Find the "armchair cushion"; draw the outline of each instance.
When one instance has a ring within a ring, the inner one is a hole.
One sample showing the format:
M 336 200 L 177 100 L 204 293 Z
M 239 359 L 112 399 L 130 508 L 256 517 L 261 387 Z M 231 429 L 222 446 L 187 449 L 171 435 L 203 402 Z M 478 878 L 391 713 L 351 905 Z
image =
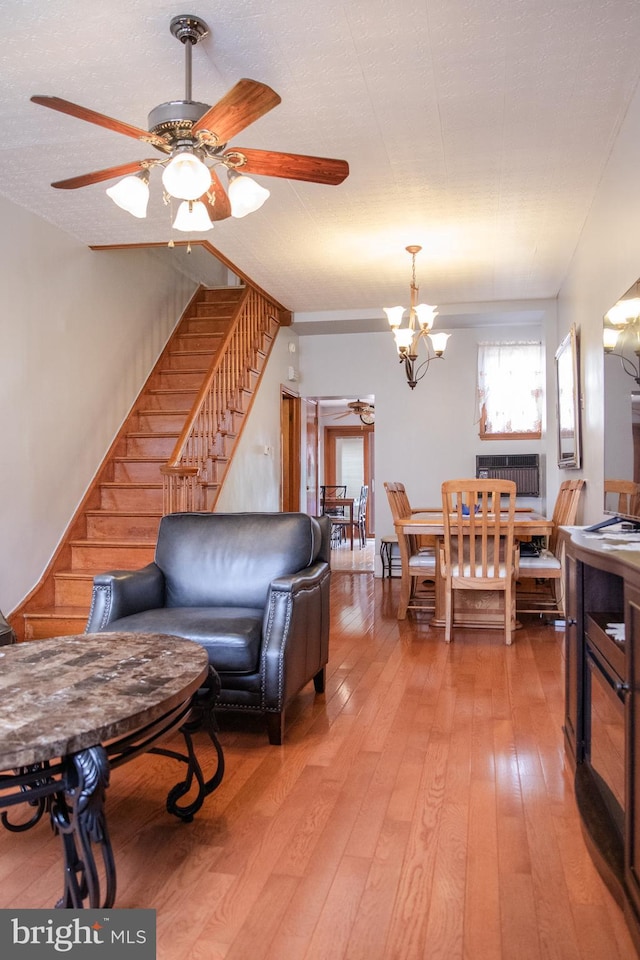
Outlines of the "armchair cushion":
M 250 608 L 218 607 L 169 607 L 148 610 L 110 622 L 109 631 L 143 633 L 163 633 L 172 635 L 185 636 L 202 644 L 207 651 L 211 663 L 218 673 L 245 673 L 258 672 L 262 630 L 262 610 Z

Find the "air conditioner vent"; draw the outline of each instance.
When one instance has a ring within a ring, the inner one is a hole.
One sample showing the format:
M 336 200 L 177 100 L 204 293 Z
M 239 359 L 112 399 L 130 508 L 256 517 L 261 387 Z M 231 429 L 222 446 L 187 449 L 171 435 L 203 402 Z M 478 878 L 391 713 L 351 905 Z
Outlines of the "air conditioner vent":
M 476 478 L 504 479 L 516 481 L 517 495 L 536 497 L 540 496 L 539 467 L 539 454 L 516 454 L 512 455 L 476 455 Z

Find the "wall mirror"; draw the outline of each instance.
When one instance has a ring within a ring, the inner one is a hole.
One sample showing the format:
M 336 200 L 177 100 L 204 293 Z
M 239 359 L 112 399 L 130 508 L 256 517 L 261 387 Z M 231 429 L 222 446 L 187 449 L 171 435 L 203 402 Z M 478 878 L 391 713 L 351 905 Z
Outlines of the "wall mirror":
M 578 354 L 578 338 L 576 328 L 574 324 L 560 345 L 555 355 L 556 367 L 556 396 L 558 443 L 558 466 L 562 468 L 579 468 L 581 462 L 580 429 L 579 359 Z
M 604 318 L 603 332 L 604 356 L 604 478 L 605 485 L 604 510 L 606 514 L 619 514 L 628 519 L 640 519 L 640 504 L 639 499 L 624 501 L 623 491 L 631 483 L 640 483 L 640 385 L 638 381 L 640 370 L 640 358 L 638 351 L 640 344 L 640 283 L 635 283 L 609 310 Z

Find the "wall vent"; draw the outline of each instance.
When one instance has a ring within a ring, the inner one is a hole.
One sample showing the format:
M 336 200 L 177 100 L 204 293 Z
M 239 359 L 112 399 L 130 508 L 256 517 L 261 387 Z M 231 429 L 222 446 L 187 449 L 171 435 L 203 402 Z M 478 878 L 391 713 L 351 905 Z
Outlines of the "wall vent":
M 540 497 L 540 481 L 539 454 L 519 454 L 515 455 L 476 455 L 476 478 L 504 479 L 516 481 L 517 495 Z

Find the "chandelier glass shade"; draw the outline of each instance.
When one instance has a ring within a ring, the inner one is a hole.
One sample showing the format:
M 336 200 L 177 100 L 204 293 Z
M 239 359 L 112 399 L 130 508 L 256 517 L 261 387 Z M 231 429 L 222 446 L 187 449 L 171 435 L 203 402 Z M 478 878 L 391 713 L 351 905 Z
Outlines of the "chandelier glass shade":
M 606 314 L 603 332 L 603 344 L 605 353 L 619 358 L 624 372 L 635 380 L 636 384 L 640 387 L 640 297 L 619 300 Z M 629 352 L 633 353 L 635 360 L 629 356 Z
M 437 311 L 437 306 L 417 302 L 419 291 L 416 281 L 415 259 L 417 254 L 422 248 L 416 244 L 405 248 L 412 258 L 412 277 L 410 287 L 410 302 L 408 322 L 406 326 L 401 326 L 406 307 L 400 306 L 383 308 L 394 336 L 400 363 L 404 365 L 408 384 L 413 390 L 418 382 L 424 377 L 432 360 L 442 358 L 450 335 L 443 332 L 431 333 Z M 423 360 L 419 361 L 419 349 L 421 340 L 425 342 L 426 356 Z

